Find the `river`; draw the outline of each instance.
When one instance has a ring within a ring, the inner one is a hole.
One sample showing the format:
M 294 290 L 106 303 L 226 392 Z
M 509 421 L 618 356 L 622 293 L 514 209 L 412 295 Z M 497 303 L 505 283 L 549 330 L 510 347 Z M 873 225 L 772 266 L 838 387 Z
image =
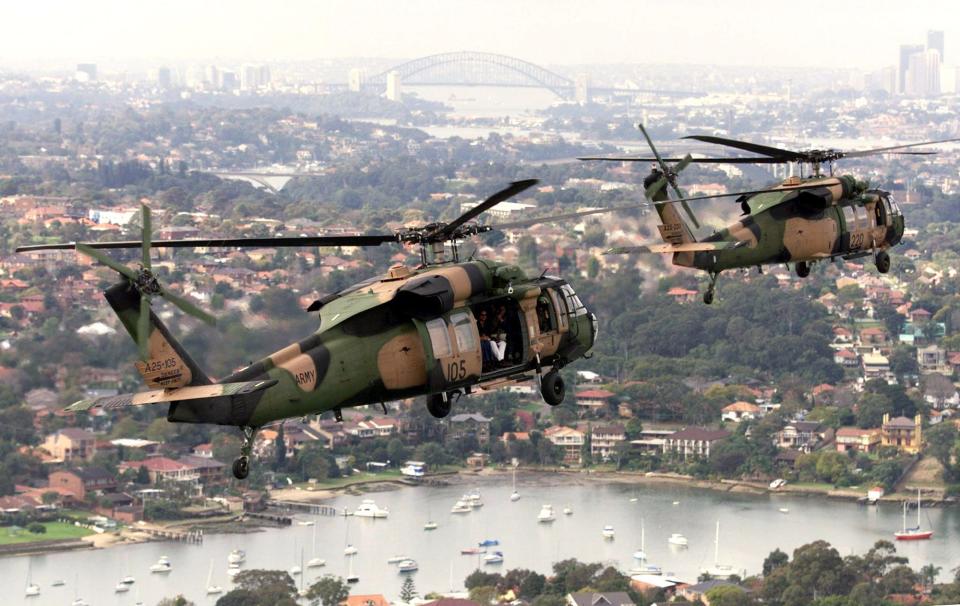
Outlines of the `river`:
M 148 543 L 98 550 L 0 559 L 0 586 L 4 587 L 3 604 L 68 605 L 76 593 L 92 605 L 132 606 L 139 599 L 151 606 L 164 597 L 182 593 L 199 605 L 215 603 L 217 596 L 205 596 L 208 572 L 212 561 L 214 583 L 230 589 L 226 555 L 236 547 L 247 552 L 246 568 L 289 568 L 316 555 L 327 560 L 326 568 L 307 568 L 305 583 L 324 573 L 345 575 L 349 566 L 343 552 L 347 540 L 359 549 L 352 565 L 360 580 L 353 593 L 381 593 L 396 600 L 404 577 L 386 560 L 397 553 L 416 558 L 420 568 L 413 576 L 418 591 L 462 589 L 464 578 L 478 566 L 493 572 L 522 567 L 548 573 L 553 562 L 567 558 L 608 563 L 626 570 L 633 566 L 632 552 L 640 548 L 642 519 L 649 562 L 686 580 L 695 580 L 701 568 L 713 564 L 715 524 L 720 521 L 720 562 L 757 574 L 766 555 L 777 547 L 791 554 L 794 548 L 819 538 L 831 542 L 842 555 L 865 552 L 877 539 L 890 539 L 901 524 L 901 512 L 896 503 L 870 507 L 819 497 L 726 493 L 674 484 L 602 484 L 571 476 L 538 475 L 519 478 L 520 501 L 510 502 L 511 484 L 504 476 L 479 478 L 476 484 L 398 489 L 366 495 L 391 512 L 388 519 L 298 516 L 298 520 L 316 523 L 247 534 L 207 534 L 203 544 Z M 960 509 L 922 509 L 922 524 L 934 528 L 934 540 L 896 544 L 915 569 L 932 562 L 948 571 L 960 563 L 960 541 L 956 541 Z M 502 565 L 482 565 L 476 556 L 460 556 L 460 550 L 486 538 L 498 539 L 505 559 Z M 450 509 L 462 493 L 477 487 L 485 505 L 468 514 L 451 514 Z M 163 554 L 170 558 L 174 570 L 167 575 L 149 574 L 149 567 Z M 543 503 L 552 504 L 558 517 L 553 524 L 539 524 L 536 517 Z M 33 580 L 43 588 L 40 597 L 24 598 L 29 559 Z M 113 594 L 113 586 L 127 573 L 137 578 L 128 594 Z M 341 508 L 355 509 L 365 497 L 343 496 L 327 502 Z M 684 533 L 690 542 L 686 549 L 677 549 L 666 542 L 671 533 Z M 615 526 L 615 540 L 605 541 L 600 533 L 605 525 Z M 431 517 L 440 527 L 428 532 L 422 527 Z M 64 587 L 50 587 L 54 578 L 66 581 Z M 572 515 L 562 515 L 565 507 L 573 509 Z M 319 540 L 314 553 L 314 529 Z

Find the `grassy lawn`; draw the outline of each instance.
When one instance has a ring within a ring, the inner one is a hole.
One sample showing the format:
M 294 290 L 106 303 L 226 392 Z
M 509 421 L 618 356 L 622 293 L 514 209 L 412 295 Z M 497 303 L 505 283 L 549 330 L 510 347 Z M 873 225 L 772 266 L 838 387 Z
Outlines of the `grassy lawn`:
M 14 529 L 10 527 L 6 527 L 0 528 L 0 545 L 4 545 L 24 543 L 39 541 L 72 539 L 86 536 L 92 534 L 91 530 L 69 524 L 58 522 L 43 523 L 47 530 L 45 534 L 35 534 L 28 531 L 24 528 Z

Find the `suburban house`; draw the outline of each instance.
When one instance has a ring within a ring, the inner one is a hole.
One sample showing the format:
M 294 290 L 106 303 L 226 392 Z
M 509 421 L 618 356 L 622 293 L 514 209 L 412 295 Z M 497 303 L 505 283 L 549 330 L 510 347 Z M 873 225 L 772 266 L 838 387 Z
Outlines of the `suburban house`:
M 820 422 L 808 421 L 792 421 L 785 425 L 781 430 L 776 433 L 776 445 L 781 448 L 787 448 L 799 450 L 803 452 L 811 452 L 823 437 L 822 428 Z
M 171 482 L 185 483 L 196 485 L 196 490 L 200 490 L 199 483 L 212 483 L 224 481 L 224 464 L 212 458 L 191 455 L 182 457 L 176 460 L 161 456 L 154 456 L 138 461 L 124 461 L 119 466 L 121 470 L 146 468 L 151 484 L 159 484 Z
M 355 424 L 347 424 L 345 430 L 347 434 L 363 439 L 368 438 L 385 437 L 389 437 L 397 432 L 397 425 L 395 421 L 384 419 L 371 419 L 358 422 Z
M 613 453 L 617 444 L 626 441 L 626 435 L 624 427 L 615 423 L 614 425 L 599 425 L 591 428 L 591 456 L 594 461 L 600 460 L 607 461 Z
M 634 606 L 634 603 L 626 592 L 577 592 L 566 595 L 566 602 L 568 606 Z
M 67 462 L 79 459 L 88 460 L 92 458 L 96 452 L 96 435 L 83 429 L 77 428 L 63 428 L 47 436 L 41 447 L 51 454 L 55 460 Z
M 581 430 L 563 426 L 553 426 L 545 430 L 544 437 L 557 446 L 563 448 L 563 462 L 567 464 L 578 465 L 582 463 L 581 451 L 585 442 L 585 435 Z
M 762 410 L 758 405 L 743 401 L 738 401 L 724 407 L 721 411 L 721 421 L 740 422 L 744 420 L 753 420 L 762 417 Z
M 490 424 L 491 420 L 478 413 L 461 413 L 449 417 L 447 433 L 444 441 L 459 440 L 469 437 L 475 438 L 478 444 L 482 446 L 488 443 L 489 439 Z
M 608 405 L 611 400 L 616 394 L 606 390 L 600 389 L 577 391 L 576 400 L 578 406 L 593 410 L 602 409 Z
M 76 467 L 53 471 L 48 476 L 48 483 L 50 488 L 62 493 L 67 492 L 80 502 L 93 494 L 100 494 L 116 490 L 117 481 L 113 474 L 100 467 Z
M 917 362 L 921 373 L 933 373 L 950 374 L 951 370 L 948 363 L 947 352 L 935 344 L 927 345 L 929 346 L 917 348 Z
M 713 430 L 697 427 L 689 427 L 673 433 L 665 437 L 663 449 L 665 453 L 670 452 L 681 454 L 685 460 L 691 457 L 706 458 L 710 456 L 710 448 L 713 443 L 731 436 L 731 432 L 723 430 Z
M 862 357 L 863 373 L 865 379 L 868 380 L 878 378 L 886 378 L 890 371 L 889 361 L 887 357 L 876 351 L 864 353 Z
M 881 430 L 881 446 L 894 446 L 902 452 L 916 454 L 922 449 L 922 415 L 917 414 L 913 420 L 903 416 L 890 419 L 889 412 L 883 415 Z
M 855 427 L 841 427 L 836 432 L 835 437 L 836 451 L 841 452 L 856 451 L 866 453 L 873 453 L 879 445 L 881 440 L 880 430 L 876 428 L 863 429 Z

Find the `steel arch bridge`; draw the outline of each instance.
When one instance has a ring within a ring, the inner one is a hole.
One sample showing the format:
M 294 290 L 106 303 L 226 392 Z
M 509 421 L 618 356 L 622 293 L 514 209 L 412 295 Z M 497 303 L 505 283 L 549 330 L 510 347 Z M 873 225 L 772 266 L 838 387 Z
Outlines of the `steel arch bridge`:
M 364 86 L 381 90 L 386 86 L 388 75 L 393 72 L 397 73 L 402 83 L 412 85 L 503 86 L 514 87 L 544 88 L 566 100 L 574 99 L 575 85 L 574 81 L 530 62 L 504 55 L 472 51 L 460 51 L 432 55 L 408 61 L 367 79 Z

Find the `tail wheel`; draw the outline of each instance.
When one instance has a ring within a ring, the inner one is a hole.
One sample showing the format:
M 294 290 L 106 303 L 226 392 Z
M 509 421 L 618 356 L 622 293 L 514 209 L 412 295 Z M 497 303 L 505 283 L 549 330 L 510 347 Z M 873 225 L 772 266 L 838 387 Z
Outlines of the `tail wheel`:
M 247 478 L 249 474 L 249 458 L 245 456 L 241 456 L 233 461 L 232 471 L 235 478 L 239 480 L 242 480 Z
M 444 418 L 450 413 L 452 405 L 451 400 L 441 393 L 442 394 L 432 394 L 427 396 L 427 408 L 431 415 L 436 418 Z
M 552 371 L 543 376 L 541 383 L 541 393 L 545 402 L 551 406 L 557 406 L 563 402 L 565 394 L 565 383 L 559 373 L 555 371 Z
M 800 261 L 795 264 L 795 271 L 797 276 L 801 278 L 805 278 L 809 276 L 811 270 L 811 266 L 808 262 Z
M 891 265 L 891 260 L 889 254 L 885 251 L 881 251 L 876 254 L 875 258 L 875 262 L 878 272 L 884 274 L 888 273 L 890 269 Z

